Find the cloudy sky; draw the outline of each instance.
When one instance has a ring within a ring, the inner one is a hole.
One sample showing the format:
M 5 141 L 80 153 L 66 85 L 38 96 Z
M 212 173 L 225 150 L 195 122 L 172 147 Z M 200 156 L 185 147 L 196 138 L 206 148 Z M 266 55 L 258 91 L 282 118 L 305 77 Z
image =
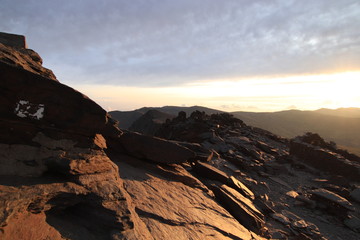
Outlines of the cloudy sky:
M 360 0 L 166 0 L 9 0 L 0 0 L 0 31 L 26 35 L 29 47 L 40 53 L 44 60 L 44 66 L 52 69 L 60 81 L 88 95 L 108 110 L 129 110 L 144 106 L 183 105 L 201 105 L 229 111 L 241 110 L 248 111 L 273 111 L 293 108 L 304 109 L 347 107 L 360 107 L 360 58 Z

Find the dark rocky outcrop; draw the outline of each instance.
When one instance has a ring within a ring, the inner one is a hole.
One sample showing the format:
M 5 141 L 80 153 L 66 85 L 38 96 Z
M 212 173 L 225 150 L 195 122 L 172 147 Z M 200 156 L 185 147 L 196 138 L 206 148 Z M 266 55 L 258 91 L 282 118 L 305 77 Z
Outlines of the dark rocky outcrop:
M 194 157 L 195 153 L 189 149 L 180 145 L 175 142 L 167 141 L 163 139 L 144 135 L 138 133 L 130 132 L 125 132 L 118 140 L 119 145 L 126 153 L 139 159 L 148 160 L 159 163 L 182 163 L 186 162 Z
M 226 184 L 229 178 L 227 174 L 213 166 L 199 161 L 195 163 L 195 164 L 193 167 L 194 172 L 200 176 Z
M 327 171 L 335 175 L 340 175 L 353 180 L 360 180 L 360 165 L 357 161 L 352 161 L 343 157 L 342 155 L 332 151 L 327 148 L 323 148 L 320 146 L 327 147 L 323 144 L 316 144 L 307 143 L 305 138 L 304 142 L 303 137 L 299 137 L 292 140 L 290 144 L 290 153 L 298 157 L 298 158 L 306 163 L 324 171 Z
M 153 109 L 148 111 L 143 115 L 133 122 L 129 128 L 130 131 L 138 132 L 147 135 L 154 135 L 162 125 L 162 124 L 166 122 L 167 119 L 171 119 L 175 116 L 169 114 L 163 113 L 157 110 Z
M 0 113 L 2 117 L 2 124 L 6 123 L 10 125 L 14 122 L 18 122 L 25 128 L 26 124 L 30 128 L 30 126 L 41 126 L 49 128 L 59 128 L 63 130 L 86 134 L 97 133 L 108 135 L 118 136 L 121 132 L 114 127 L 115 123 L 101 107 L 84 95 L 77 91 L 56 81 L 45 74 L 34 73 L 25 68 L 23 69 L 8 63 L 0 61 L 0 68 L 1 76 L 0 87 L 1 91 L 0 100 Z M 9 125 L 8 130 L 12 129 L 17 130 L 17 128 L 11 128 Z M 18 53 L 18 51 L 12 50 L 12 52 Z M 33 129 L 35 133 L 38 131 Z
M 47 69 L 42 66 L 42 60 L 40 56 L 34 51 L 30 49 L 23 48 L 15 49 L 11 47 L 4 44 L 0 40 L 0 63 L 5 63 L 8 67 L 12 66 L 15 67 L 15 73 L 20 68 L 25 70 L 28 72 L 34 73 L 55 81 L 57 81 L 56 77 L 51 70 Z
M 217 186 L 215 183 L 211 188 L 217 198 L 234 217 L 243 225 L 252 231 L 259 233 L 265 230 L 263 228 L 265 224 L 263 219 L 264 217 L 262 213 L 255 207 L 251 201 L 243 196 L 235 190 L 225 185 Z
M 13 34 L 8 33 L 0 32 L 0 43 L 4 44 L 11 47 L 22 48 L 27 48 L 27 46 L 25 36 L 21 35 Z

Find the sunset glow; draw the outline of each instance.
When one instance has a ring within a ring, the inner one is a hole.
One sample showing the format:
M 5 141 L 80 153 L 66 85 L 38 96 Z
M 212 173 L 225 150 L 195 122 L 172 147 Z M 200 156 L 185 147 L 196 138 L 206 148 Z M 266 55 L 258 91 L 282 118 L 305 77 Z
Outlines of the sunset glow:
M 360 96 L 358 90 L 360 87 L 360 72 L 345 72 L 336 74 L 301 76 L 279 78 L 259 79 L 229 80 L 197 82 L 175 87 L 159 87 L 155 88 L 100 85 L 76 85 L 75 87 L 91 97 L 103 106 L 106 110 L 113 110 L 119 108 L 126 110 L 131 110 L 145 106 L 162 106 L 165 101 L 169 105 L 183 106 L 202 105 L 227 111 L 278 111 L 286 109 L 293 109 L 312 110 L 320 108 L 360 107 Z M 147 99 L 145 105 L 143 99 Z

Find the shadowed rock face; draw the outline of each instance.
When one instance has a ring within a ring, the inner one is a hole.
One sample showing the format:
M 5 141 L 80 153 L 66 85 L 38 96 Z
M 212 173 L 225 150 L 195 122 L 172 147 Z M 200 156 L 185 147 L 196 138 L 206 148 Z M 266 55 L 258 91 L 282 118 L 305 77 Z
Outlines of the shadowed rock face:
M 116 136 L 121 133 L 115 126 L 115 122 L 110 119 L 105 110 L 84 95 L 67 86 L 39 75 L 3 62 L 0 62 L 1 79 L 0 84 L 1 93 L 0 98 L 0 113 L 3 120 L 18 122 L 23 125 L 36 126 L 43 126 L 49 128 L 58 128 L 63 130 L 86 134 L 94 133 L 102 133 L 106 135 L 112 135 Z
M 335 152 L 329 150 L 325 148 L 322 148 L 316 145 L 312 145 L 305 142 L 301 141 L 301 138 L 297 138 L 290 142 L 290 153 L 298 157 L 306 163 L 315 167 L 322 170 L 327 171 L 333 174 L 345 176 L 349 179 L 355 180 L 355 181 L 360 179 L 360 163 L 355 161 L 351 161 L 345 158 L 339 154 Z
M 12 34 L 0 32 L 0 43 L 4 44 L 8 46 L 19 48 L 25 48 L 27 47 L 26 43 L 25 36 L 21 35 Z
M 154 135 L 158 129 L 162 126 L 162 124 L 166 122 L 167 119 L 171 119 L 175 116 L 169 114 L 163 113 L 159 111 L 153 109 L 148 111 L 143 115 L 133 122 L 129 128 L 130 131 L 133 131 L 141 133 L 147 135 Z
M 0 190 L 0 239 L 126 239 L 139 239 L 135 236 L 146 239 L 152 239 L 145 228 L 141 230 L 133 228 L 140 221 L 135 213 L 118 172 L 118 168 L 109 158 L 104 151 L 107 147 L 105 137 L 115 138 L 121 136 L 121 131 L 115 127 L 113 122 L 102 108 L 82 94 L 60 83 L 47 74 L 47 70 L 35 72 L 29 69 L 35 63 L 16 48 L 1 45 L 1 56 L 15 56 L 20 64 L 0 60 L 0 117 Z
M 8 240 L 59 239 L 84 240 L 112 239 L 116 240 L 179 239 L 220 239 L 358 239 L 359 229 L 359 180 L 354 178 L 350 179 L 316 168 L 297 154 L 289 154 L 289 141 L 263 130 L 245 125 L 242 121 L 227 114 L 217 114 L 210 116 L 198 111 L 188 117 L 182 113 L 177 117 L 161 126 L 157 134 L 164 138 L 143 135 L 128 131 L 122 132 L 102 108 L 82 94 L 60 83 L 43 68 L 36 53 L 10 46 L 0 45 L 0 55 L 19 61 L 0 60 L 0 239 Z M 35 63 L 40 71 L 34 70 Z

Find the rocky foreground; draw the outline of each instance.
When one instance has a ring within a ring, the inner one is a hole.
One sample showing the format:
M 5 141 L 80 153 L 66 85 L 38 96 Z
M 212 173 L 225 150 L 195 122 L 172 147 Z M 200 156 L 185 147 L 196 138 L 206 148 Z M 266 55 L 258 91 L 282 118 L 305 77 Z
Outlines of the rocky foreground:
M 60 83 L 50 70 L 43 68 L 40 56 L 20 42 L 22 38 L 1 33 L 0 39 L 0 240 L 85 239 L 126 239 L 130 240 L 165 239 L 360 239 L 360 159 L 325 142 L 317 134 L 310 134 L 290 140 L 282 138 L 263 130 L 245 125 L 242 121 L 227 114 L 216 114 L 209 116 L 197 111 L 188 117 L 183 113 L 160 127 L 153 136 L 118 129 L 114 120 L 97 104 L 79 92 Z

